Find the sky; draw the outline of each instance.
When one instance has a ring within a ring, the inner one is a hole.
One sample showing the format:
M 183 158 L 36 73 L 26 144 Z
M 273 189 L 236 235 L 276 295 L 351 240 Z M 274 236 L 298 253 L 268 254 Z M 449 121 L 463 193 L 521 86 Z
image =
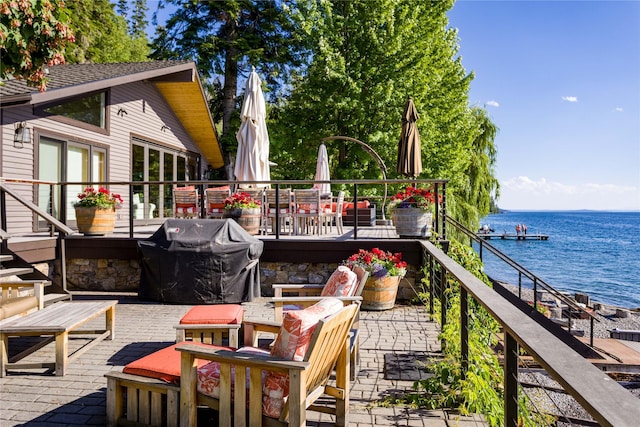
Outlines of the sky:
M 484 106 L 499 130 L 495 141 L 498 151 L 496 174 L 501 186 L 498 206 L 508 210 L 640 210 L 640 0 L 617 1 L 557 0 L 458 0 L 448 14 L 450 27 L 457 28 L 462 63 L 466 70 L 474 73 L 469 99 L 471 105 Z M 148 0 L 149 15 L 157 9 L 157 1 Z M 164 9 L 158 16 L 162 23 L 170 13 Z
M 640 1 L 508 1 L 458 0 L 448 15 L 450 26 L 458 29 L 460 52 L 464 69 L 475 74 L 469 96 L 470 104 L 485 107 L 499 131 L 495 141 L 498 152 L 496 172 L 501 187 L 498 205 L 506 210 L 640 210 Z

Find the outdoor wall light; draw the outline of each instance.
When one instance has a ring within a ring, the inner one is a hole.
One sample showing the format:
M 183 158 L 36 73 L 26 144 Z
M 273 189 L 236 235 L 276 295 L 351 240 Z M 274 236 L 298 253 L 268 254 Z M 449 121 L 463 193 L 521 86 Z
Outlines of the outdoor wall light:
M 123 116 L 128 115 L 127 111 L 122 107 L 120 107 L 117 113 L 118 116 L 125 117 Z
M 23 144 L 31 142 L 31 130 L 26 127 L 26 122 L 20 122 L 15 125 L 14 138 L 14 146 L 19 147 L 17 148 L 22 148 Z

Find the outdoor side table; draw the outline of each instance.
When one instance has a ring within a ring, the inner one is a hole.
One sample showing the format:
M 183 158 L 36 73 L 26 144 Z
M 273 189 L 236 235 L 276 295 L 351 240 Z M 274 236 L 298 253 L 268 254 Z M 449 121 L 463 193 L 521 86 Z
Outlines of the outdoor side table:
M 176 327 L 176 341 L 180 342 L 190 338 L 194 341 L 210 344 L 223 345 L 223 340 L 226 335 L 228 338 L 228 345 L 231 347 L 238 347 L 238 331 L 242 325 L 244 310 L 241 305 L 233 304 L 220 304 L 216 305 L 198 305 L 193 307 L 185 314 Z

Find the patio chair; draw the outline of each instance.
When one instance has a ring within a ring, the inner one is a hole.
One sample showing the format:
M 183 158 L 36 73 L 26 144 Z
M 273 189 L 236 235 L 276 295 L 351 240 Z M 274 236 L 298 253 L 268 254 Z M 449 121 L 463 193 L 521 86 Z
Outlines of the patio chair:
M 208 218 L 223 218 L 225 209 L 224 208 L 224 202 L 226 198 L 230 196 L 231 192 L 229 186 L 220 187 L 208 188 L 205 190 L 206 204 L 206 213 Z
M 304 189 L 302 190 L 294 190 L 294 210 L 293 215 L 296 234 L 302 233 L 307 234 L 311 229 L 311 233 L 320 235 L 322 230 L 321 226 L 323 214 L 330 212 L 330 205 L 322 204 L 320 196 L 320 191 L 316 189 Z
M 288 225 L 288 234 L 291 235 L 293 230 L 293 215 L 292 194 L 292 190 L 288 188 L 284 189 L 279 189 L 279 204 L 276 203 L 276 189 L 267 189 L 265 196 L 264 215 L 265 219 L 264 226 L 264 231 L 267 235 L 267 224 L 270 220 L 274 234 L 277 226 L 281 230 L 285 230 L 284 226 Z M 276 212 L 279 218 L 279 224 L 275 226 Z
M 232 422 L 237 426 L 279 425 L 306 426 L 306 409 L 335 414 L 337 426 L 348 425 L 349 399 L 349 370 L 348 341 L 349 331 L 359 309 L 359 304 L 342 305 L 340 301 L 333 299 L 326 299 L 313 306 L 286 316 L 277 339 L 270 353 L 257 349 L 234 351 L 205 348 L 186 343 L 177 348 L 182 354 L 180 388 L 180 424 L 184 427 L 197 425 L 197 407 L 203 405 L 218 410 L 220 427 L 231 426 Z M 328 396 L 335 400 L 335 404 L 330 406 L 325 400 L 317 401 L 320 397 Z M 202 358 L 213 362 L 198 369 L 197 364 Z M 329 386 L 329 381 L 335 371 L 335 381 Z
M 176 187 L 173 189 L 174 207 L 174 214 L 175 218 L 198 218 L 200 210 L 199 207 L 199 196 L 197 191 L 194 186 L 187 186 L 183 187 Z
M 275 322 L 278 323 L 282 321 L 283 315 L 287 310 L 298 310 L 314 304 L 324 297 L 322 292 L 327 293 L 326 285 L 306 284 L 273 284 L 274 296 L 272 300 L 274 304 L 274 314 Z M 357 278 L 357 284 L 349 291 L 347 295 L 333 295 L 341 300 L 346 304 L 356 301 L 361 301 L 361 295 L 370 273 L 357 265 L 353 270 Z M 360 363 L 359 340 L 359 314 L 354 321 L 351 332 L 350 355 L 351 377 L 354 378 L 359 370 Z M 336 269 L 347 268 L 343 266 Z M 257 336 L 252 338 L 256 340 Z
M 333 210 L 333 203 L 331 211 L 323 211 L 323 221 L 325 228 L 325 235 L 327 232 L 327 227 L 329 231 L 332 230 L 334 222 L 338 233 L 341 235 L 343 234 L 343 228 L 342 211 L 344 203 L 345 195 L 345 191 L 339 191 L 336 200 L 335 206 L 335 210 Z

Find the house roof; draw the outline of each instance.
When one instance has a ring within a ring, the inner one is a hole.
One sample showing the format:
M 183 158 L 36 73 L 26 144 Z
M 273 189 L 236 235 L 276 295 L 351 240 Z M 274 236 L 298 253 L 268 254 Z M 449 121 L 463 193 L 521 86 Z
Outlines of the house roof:
M 0 85 L 0 106 L 38 104 L 116 86 L 122 84 L 145 80 L 154 84 L 165 99 L 212 167 L 218 168 L 224 165 L 221 149 L 203 88 L 193 61 L 153 61 L 133 63 L 73 64 L 58 65 L 48 68 L 49 83 L 46 92 L 39 92 L 36 88 L 28 86 L 24 80 L 5 80 L 4 85 Z

